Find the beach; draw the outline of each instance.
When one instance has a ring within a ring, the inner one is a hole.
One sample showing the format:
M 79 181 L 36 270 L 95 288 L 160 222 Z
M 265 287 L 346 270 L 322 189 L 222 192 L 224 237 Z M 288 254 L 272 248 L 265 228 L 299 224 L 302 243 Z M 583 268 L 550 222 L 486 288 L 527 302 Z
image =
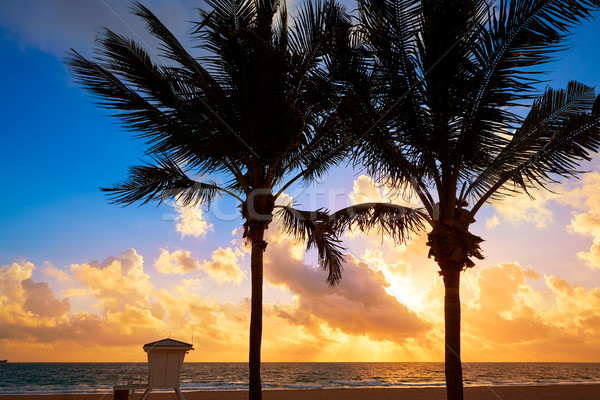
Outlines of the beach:
M 304 390 L 268 390 L 263 392 L 263 400 L 445 400 L 445 388 L 370 388 L 366 389 L 326 389 Z M 465 400 L 533 400 L 537 399 L 552 400 L 595 400 L 600 398 L 600 384 L 586 385 L 513 386 L 471 387 L 465 388 Z M 112 400 L 113 392 L 107 392 L 103 394 L 49 395 L 0 395 L 0 400 Z M 187 400 L 246 400 L 248 395 L 246 391 L 195 391 L 183 393 Z M 151 393 L 149 400 L 167 400 L 176 398 L 174 392 Z M 141 399 L 141 392 L 137 391 L 135 399 Z

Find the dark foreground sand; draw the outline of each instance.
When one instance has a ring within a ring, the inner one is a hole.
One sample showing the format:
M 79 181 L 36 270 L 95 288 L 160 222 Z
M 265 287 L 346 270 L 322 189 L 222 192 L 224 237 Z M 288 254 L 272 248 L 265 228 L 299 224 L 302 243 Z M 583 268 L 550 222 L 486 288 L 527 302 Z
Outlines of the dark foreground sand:
M 445 388 L 440 388 L 380 388 L 376 389 L 341 389 L 319 390 L 271 390 L 263 392 L 263 400 L 427 400 L 445 400 Z M 479 387 L 465 388 L 465 400 L 596 400 L 600 399 L 600 385 L 565 385 L 561 386 L 547 386 Z M 113 400 L 113 392 L 103 394 L 71 395 L 44 395 L 28 396 L 22 395 L 16 396 L 0 395 L 0 400 Z M 209 392 L 184 392 L 185 400 L 247 400 L 248 392 L 207 391 Z M 153 393 L 149 396 L 149 400 L 176 400 L 175 392 L 164 393 Z M 137 392 L 135 398 L 139 400 L 142 392 Z

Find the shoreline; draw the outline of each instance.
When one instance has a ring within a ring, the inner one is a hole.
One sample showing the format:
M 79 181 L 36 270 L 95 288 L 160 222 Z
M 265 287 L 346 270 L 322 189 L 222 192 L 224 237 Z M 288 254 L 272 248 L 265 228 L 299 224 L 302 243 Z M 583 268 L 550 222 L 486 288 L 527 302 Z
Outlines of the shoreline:
M 341 389 L 263 390 L 263 399 L 268 400 L 389 400 L 401 398 L 405 400 L 446 400 L 445 387 L 433 387 L 413 388 L 406 388 L 363 388 Z M 534 399 L 557 400 L 595 400 L 600 398 L 600 384 L 561 384 L 559 385 L 501 386 L 481 386 L 465 387 L 465 400 L 527 400 Z M 113 400 L 113 390 L 102 393 L 88 394 L 36 394 L 0 395 L 0 400 L 22 400 L 26 399 L 43 400 Z M 247 390 L 240 391 L 183 391 L 186 400 L 246 400 L 248 396 Z M 175 393 L 171 392 L 152 392 L 148 400 L 167 400 L 176 398 Z M 140 398 L 143 391 L 136 391 L 136 399 Z

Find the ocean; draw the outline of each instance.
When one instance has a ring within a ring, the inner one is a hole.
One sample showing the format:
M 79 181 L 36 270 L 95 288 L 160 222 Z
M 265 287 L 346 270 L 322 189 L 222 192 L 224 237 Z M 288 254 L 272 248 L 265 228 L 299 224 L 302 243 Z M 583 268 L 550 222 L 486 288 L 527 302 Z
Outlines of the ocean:
M 444 374 L 443 363 L 381 363 L 262 363 L 263 389 L 320 389 L 390 387 L 429 387 L 444 386 Z M 0 395 L 16 394 L 20 395 L 93 393 L 111 391 L 115 372 L 142 372 L 147 364 L 111 363 L 0 363 Z M 464 386 L 537 385 L 548 385 L 589 384 L 600 383 L 600 363 L 464 363 Z M 181 378 L 181 390 L 247 390 L 247 363 L 184 363 Z

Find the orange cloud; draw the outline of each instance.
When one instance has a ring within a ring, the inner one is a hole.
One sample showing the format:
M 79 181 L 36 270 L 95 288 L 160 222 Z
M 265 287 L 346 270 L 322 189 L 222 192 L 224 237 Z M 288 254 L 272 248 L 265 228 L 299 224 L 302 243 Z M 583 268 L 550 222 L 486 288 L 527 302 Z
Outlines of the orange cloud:
M 86 341 L 87 335 L 94 332 L 98 327 L 97 323 L 100 319 L 96 316 L 90 318 L 88 314 L 66 315 L 70 308 L 68 299 L 58 300 L 46 282 L 34 282 L 31 277 L 35 266 L 27 261 L 19 264 L 15 263 L 11 266 L 4 266 L 0 268 L 0 288 L 2 289 L 0 299 L 0 343 L 21 342 L 49 343 L 61 340 L 76 339 Z
M 540 275 L 515 263 L 508 263 L 481 269 L 474 274 L 469 271 L 465 272 L 465 281 L 470 282 L 463 288 L 463 292 L 476 290 L 471 301 L 463 305 L 463 340 L 466 358 L 484 361 L 510 361 L 519 360 L 546 361 L 569 360 L 573 361 L 596 360 L 600 353 L 600 320 L 597 316 L 597 311 L 600 304 L 600 289 L 596 288 L 589 290 L 569 284 L 560 278 L 549 276 L 544 279 L 545 289 L 541 291 L 533 288 L 532 283 L 541 281 Z
M 293 324 L 301 325 L 307 331 L 318 332 L 322 323 L 347 335 L 365 336 L 375 340 L 385 340 L 401 343 L 418 336 L 428 329 L 427 325 L 384 289 L 389 285 L 382 273 L 369 267 L 366 263 L 361 262 L 348 253 L 344 265 L 344 274 L 341 283 L 335 287 L 328 287 L 325 282 L 325 272 L 314 268 L 295 258 L 284 241 L 271 240 L 265 255 L 265 279 L 272 284 L 287 287 L 297 300 L 293 308 L 285 307 L 277 309 L 278 315 Z
M 74 313 L 70 311 L 70 298 L 59 299 L 47 282 L 35 282 L 31 277 L 35 267 L 30 262 L 1 267 L 0 284 L 2 291 L 0 310 L 0 348 L 16 351 L 15 343 L 23 344 L 23 348 L 44 348 L 51 353 L 52 348 L 72 345 L 107 346 L 139 344 L 157 337 L 165 328 L 165 324 L 162 320 L 162 308 L 149 300 L 155 287 L 147 281 L 148 276 L 143 273 L 141 257 L 132 249 L 123 252 L 115 258 L 111 257 L 100 263 L 94 262 L 71 266 L 72 279 L 83 284 L 86 291 L 94 296 L 103 315 L 87 312 Z M 56 358 L 45 358 L 44 354 L 35 353 L 28 356 L 32 360 L 56 361 Z M 31 344 L 48 344 L 41 347 L 31 346 Z M 96 359 L 102 359 L 103 353 L 99 352 Z
M 20 282 L 24 290 L 25 300 L 23 304 L 25 312 L 26 310 L 43 317 L 56 317 L 61 316 L 70 310 L 69 298 L 58 300 L 54 293 L 46 282 L 35 282 L 30 277 Z
M 184 278 L 184 285 L 169 290 L 156 288 L 143 268 L 143 258 L 133 249 L 122 251 L 117 257 L 109 257 L 101 262 L 92 261 L 84 264 L 72 265 L 70 269 L 69 281 L 82 285 L 62 291 L 79 296 L 77 300 L 96 301 L 90 309 L 98 312 L 70 312 L 70 297 L 58 298 L 47 282 L 34 282 L 32 275 L 36 268 L 33 264 L 25 262 L 0 268 L 0 352 L 11 359 L 38 361 L 131 361 L 141 353 L 139 345 L 166 336 L 189 340 L 193 331 L 197 339 L 211 348 L 212 361 L 232 359 L 242 360 L 247 357 L 247 320 L 249 316 L 242 300 L 242 310 L 232 313 L 239 306 L 228 303 L 222 305 L 213 300 L 206 300 L 191 292 L 198 283 Z M 65 348 L 80 352 L 80 359 Z M 204 353 L 200 359 L 206 359 Z

